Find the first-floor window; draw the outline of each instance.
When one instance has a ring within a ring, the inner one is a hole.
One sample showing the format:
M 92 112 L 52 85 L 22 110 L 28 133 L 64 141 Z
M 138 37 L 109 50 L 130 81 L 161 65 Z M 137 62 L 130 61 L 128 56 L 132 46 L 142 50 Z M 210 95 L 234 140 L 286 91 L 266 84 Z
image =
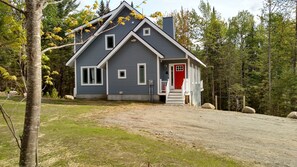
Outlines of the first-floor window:
M 126 79 L 127 78 L 126 73 L 126 69 L 119 69 L 118 72 L 118 79 Z
M 138 64 L 137 65 L 137 69 L 138 85 L 146 85 L 146 64 L 144 63 L 140 63 Z
M 103 70 L 99 68 L 95 67 L 81 67 L 81 80 L 82 85 L 103 85 Z

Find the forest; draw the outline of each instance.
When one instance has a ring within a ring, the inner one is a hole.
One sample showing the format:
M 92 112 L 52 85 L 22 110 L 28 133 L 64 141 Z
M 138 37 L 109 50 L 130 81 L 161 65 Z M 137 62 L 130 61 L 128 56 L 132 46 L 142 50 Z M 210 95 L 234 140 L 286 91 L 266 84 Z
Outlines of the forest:
M 208 66 L 202 69 L 202 77 L 204 88 L 201 101 L 214 103 L 214 97 L 218 97 L 218 108 L 224 110 L 238 110 L 238 106 L 244 95 L 246 99 L 246 105 L 253 107 L 260 113 L 271 115 L 284 116 L 297 108 L 297 79 L 296 74 L 297 52 L 297 0 L 263 0 L 262 14 L 255 16 L 247 10 L 239 11 L 237 15 L 227 20 L 221 17 L 220 12 L 216 10 L 216 5 L 200 0 L 200 5 L 192 9 L 182 9 L 169 12 L 166 16 L 171 16 L 175 17 L 176 40 L 190 50 Z M 22 93 L 26 92 L 26 83 L 28 76 L 27 70 L 30 65 L 27 61 L 26 50 L 26 44 L 25 17 L 19 12 L 0 2 L 0 91 L 15 90 Z M 89 10 L 90 6 L 79 10 L 79 2 L 75 0 L 64 0 L 60 3 L 49 5 L 43 10 L 41 33 L 41 45 L 42 49 L 64 45 L 74 40 L 72 36 L 65 36 L 66 32 L 97 17 L 102 15 L 109 11 L 108 1 L 102 1 L 98 3 L 99 9 L 90 16 Z M 74 81 L 74 74 L 73 69 L 65 65 L 67 61 L 73 54 L 73 46 L 49 50 L 42 55 L 42 88 L 43 96 L 57 98 L 73 93 Z M 16 0 L 12 2 L 19 8 L 24 8 L 24 2 Z M 160 18 L 157 22 L 162 27 L 162 22 Z M 145 9 L 145 4 L 141 7 Z

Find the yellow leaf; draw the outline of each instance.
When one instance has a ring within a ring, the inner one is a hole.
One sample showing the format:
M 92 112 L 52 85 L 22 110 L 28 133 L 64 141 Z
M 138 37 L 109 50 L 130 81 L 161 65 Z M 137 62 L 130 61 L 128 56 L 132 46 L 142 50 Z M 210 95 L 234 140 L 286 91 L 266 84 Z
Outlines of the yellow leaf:
M 14 76 L 10 76 L 9 79 L 9 80 L 16 81 L 17 79 L 17 77 L 13 75 Z
M 52 47 L 57 45 L 53 43 L 49 43 L 48 45 Z
M 60 27 L 54 27 L 53 31 L 55 32 L 53 33 L 58 33 L 63 29 Z
M 70 38 L 74 38 L 75 35 L 73 33 L 71 34 L 70 34 L 66 37 Z

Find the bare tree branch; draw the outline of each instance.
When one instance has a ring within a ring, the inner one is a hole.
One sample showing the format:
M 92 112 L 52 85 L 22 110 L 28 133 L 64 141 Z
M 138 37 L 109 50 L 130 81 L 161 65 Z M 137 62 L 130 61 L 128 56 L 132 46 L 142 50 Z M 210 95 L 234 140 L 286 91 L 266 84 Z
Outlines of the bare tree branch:
M 119 25 L 120 24 L 116 24 L 116 25 L 111 27 L 111 28 L 105 30 L 99 33 L 98 33 L 92 35 L 88 38 L 85 40 L 80 41 L 82 42 L 76 43 L 71 43 L 59 46 L 50 47 L 43 50 L 42 53 L 43 54 L 51 50 L 59 49 L 70 46 L 79 45 L 83 44 L 88 41 L 92 38 L 96 37 L 103 33 L 113 29 Z
M 7 113 L 3 107 L 2 103 L 0 106 L 0 110 L 3 117 L 8 127 L 16 142 L 19 149 L 21 149 L 20 141 L 19 140 L 17 136 L 16 135 L 16 134 L 13 122 L 12 122 L 11 118 Z
M 59 0 L 61 1 L 54 1 L 50 2 L 46 1 L 43 6 L 43 10 L 44 9 L 49 5 L 57 4 L 62 2 L 64 0 Z
M 26 15 L 26 12 L 21 9 L 20 9 L 13 5 L 9 3 L 4 0 L 0 0 L 0 2 L 1 2 L 6 5 L 12 8 L 25 15 Z

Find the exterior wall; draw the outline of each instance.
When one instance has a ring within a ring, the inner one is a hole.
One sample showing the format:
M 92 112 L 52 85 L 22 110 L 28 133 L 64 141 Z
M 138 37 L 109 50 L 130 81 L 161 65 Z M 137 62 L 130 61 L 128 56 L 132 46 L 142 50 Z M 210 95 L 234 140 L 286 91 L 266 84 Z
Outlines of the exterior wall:
M 77 96 L 84 95 L 91 95 L 98 94 L 96 95 L 102 94 L 106 95 L 106 72 L 104 68 L 103 75 L 103 85 L 97 86 L 82 86 L 81 83 L 81 67 L 84 66 L 97 66 L 98 64 L 111 50 L 106 50 L 105 47 L 105 35 L 110 34 L 115 34 L 115 45 L 117 45 L 129 32 L 135 28 L 135 26 L 141 21 L 130 18 L 132 19 L 124 25 L 125 26 L 120 25 L 98 36 L 82 53 L 77 59 L 76 62 L 77 92 Z M 126 16 L 130 14 L 130 11 L 126 8 L 120 12 L 119 16 Z M 118 21 L 115 17 L 114 22 Z
M 108 61 L 109 85 L 109 95 L 119 95 L 121 91 L 123 95 L 149 95 L 149 87 L 148 83 L 145 85 L 138 85 L 137 80 L 137 63 L 146 63 L 146 80 L 153 80 L 154 84 L 152 88 L 153 88 L 153 94 L 156 95 L 157 93 L 157 56 L 147 48 L 139 41 L 132 42 L 133 36 L 127 43 L 123 45 L 121 49 Z M 118 79 L 118 69 L 126 69 L 126 79 Z
M 81 85 L 81 66 L 80 66 L 76 68 L 77 72 L 76 74 L 77 80 L 77 95 L 78 99 L 80 97 L 85 98 L 89 96 L 90 97 L 94 96 L 95 95 L 105 95 L 106 93 L 106 72 L 104 68 L 103 71 L 103 85 Z
M 121 100 L 126 101 L 130 100 L 137 101 L 160 101 L 160 97 L 157 95 L 153 95 L 152 97 L 148 95 L 108 95 L 107 98 L 109 100 L 119 100 L 117 101 Z
M 201 87 L 200 83 L 201 79 L 200 66 L 197 62 L 191 59 L 190 60 L 190 67 L 189 71 L 191 92 L 190 91 L 191 97 L 191 104 L 195 106 L 201 106 Z
M 181 50 L 178 48 L 163 36 L 162 35 L 147 24 L 144 24 L 137 32 L 138 35 L 152 46 L 162 54 L 165 58 L 165 59 L 176 58 L 185 58 L 185 53 Z M 145 28 L 149 28 L 151 29 L 150 36 L 143 36 L 143 29 Z

